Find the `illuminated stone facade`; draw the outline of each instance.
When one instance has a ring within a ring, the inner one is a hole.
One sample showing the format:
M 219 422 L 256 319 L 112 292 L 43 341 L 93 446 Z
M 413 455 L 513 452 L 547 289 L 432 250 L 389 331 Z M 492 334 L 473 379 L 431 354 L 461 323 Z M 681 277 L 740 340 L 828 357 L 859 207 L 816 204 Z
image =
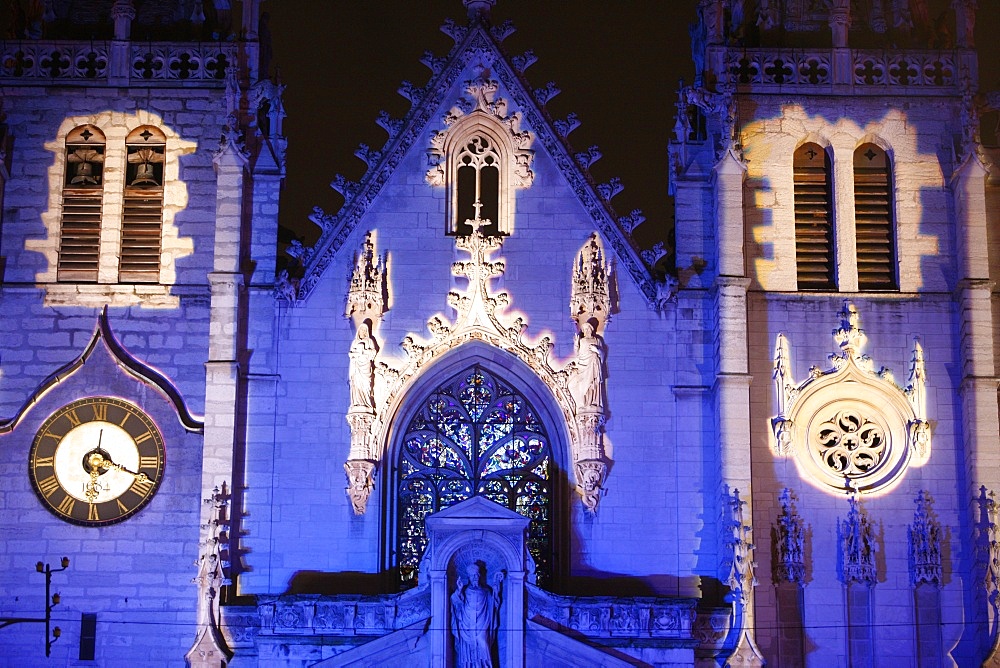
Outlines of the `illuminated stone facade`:
M 527 84 L 533 56 L 506 53 L 509 25 L 492 21 L 493 0 L 464 0 L 469 20 L 444 23 L 454 45 L 445 56 L 428 55 L 429 82 L 400 88 L 412 107 L 401 120 L 382 115 L 386 145 L 358 150 L 369 169 L 357 183 L 335 175 L 344 206 L 312 217 L 323 233 L 312 248 L 292 243 L 279 267 L 277 215 L 285 165 L 283 85 L 270 79 L 255 0 L 243 0 L 240 16 L 187 14 L 157 41 L 131 41 L 131 30 L 158 20 L 126 0 L 107 11 L 107 41 L 40 40 L 27 20 L 24 40 L 2 42 L 0 437 L 1 618 L 38 617 L 45 580 L 30 565 L 70 557 L 69 569 L 53 574 L 56 663 L 88 665 L 285 665 L 460 665 L 490 656 L 495 665 L 872 665 L 881 655 L 922 667 L 1000 662 L 996 649 L 997 513 L 993 491 L 1000 488 L 995 299 L 1000 191 L 989 171 L 998 154 L 980 145 L 976 120 L 992 96 L 974 97 L 973 2 L 954 2 L 954 45 L 899 2 L 856 16 L 849 4 L 699 2 L 691 33 L 697 80 L 678 92 L 676 125 L 667 156 L 676 211 L 675 270 L 663 274 L 664 247 L 639 248 L 631 235 L 644 216 L 613 211 L 619 179 L 597 185 L 588 170 L 601 152 L 571 148 L 576 119 L 553 120 L 545 105 L 559 90 Z M 60 409 L 88 396 L 128 401 L 157 425 L 164 442 L 163 462 L 130 445 L 75 445 L 76 420 L 124 429 L 98 410 L 83 416 Z M 42 661 L 41 625 L 24 622 L 0 629 L 5 656 L 20 666 Z M 93 503 L 111 473 L 136 482 L 105 505 Z M 136 274 L 122 269 L 138 246 L 159 264 Z M 903 49 L 857 49 L 889 30 Z M 244 41 L 196 42 L 205 30 L 225 37 L 238 23 Z M 818 46 L 792 50 L 776 44 L 791 33 Z M 70 30 L 70 16 L 57 14 L 49 27 Z

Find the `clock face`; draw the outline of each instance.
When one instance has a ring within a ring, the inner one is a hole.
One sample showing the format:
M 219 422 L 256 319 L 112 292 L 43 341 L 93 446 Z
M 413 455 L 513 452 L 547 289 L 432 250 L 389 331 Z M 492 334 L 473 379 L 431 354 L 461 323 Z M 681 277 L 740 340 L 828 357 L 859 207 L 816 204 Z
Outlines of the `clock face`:
M 91 397 L 74 402 L 59 409 L 45 421 L 36 435 L 29 456 L 29 475 L 35 491 L 45 506 L 63 520 L 82 525 L 97 526 L 119 522 L 135 514 L 151 500 L 162 479 L 164 464 L 164 450 L 162 436 L 153 421 L 134 404 L 120 399 L 103 397 Z

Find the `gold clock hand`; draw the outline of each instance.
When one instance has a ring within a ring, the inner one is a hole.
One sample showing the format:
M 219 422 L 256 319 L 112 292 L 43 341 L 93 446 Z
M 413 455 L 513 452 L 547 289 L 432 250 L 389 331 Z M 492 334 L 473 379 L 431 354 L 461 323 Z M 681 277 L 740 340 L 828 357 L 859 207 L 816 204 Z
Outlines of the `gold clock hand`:
M 103 453 L 95 450 L 89 454 L 86 461 L 90 468 L 90 474 L 92 479 L 96 479 L 100 471 L 105 471 L 113 469 L 126 473 L 141 481 L 149 480 L 145 473 L 133 471 L 120 464 L 116 463 Z

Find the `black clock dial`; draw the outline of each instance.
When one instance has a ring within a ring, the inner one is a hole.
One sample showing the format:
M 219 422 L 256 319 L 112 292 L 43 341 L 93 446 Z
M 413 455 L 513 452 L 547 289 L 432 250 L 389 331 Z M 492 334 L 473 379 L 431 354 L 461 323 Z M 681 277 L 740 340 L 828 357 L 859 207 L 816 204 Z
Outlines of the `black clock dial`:
M 29 456 L 29 476 L 38 497 L 48 509 L 62 519 L 79 525 L 98 526 L 119 522 L 135 514 L 151 500 L 161 482 L 164 469 L 164 449 L 162 436 L 152 419 L 134 404 L 120 399 L 105 397 L 91 397 L 76 401 L 59 409 L 48 418 L 36 434 Z

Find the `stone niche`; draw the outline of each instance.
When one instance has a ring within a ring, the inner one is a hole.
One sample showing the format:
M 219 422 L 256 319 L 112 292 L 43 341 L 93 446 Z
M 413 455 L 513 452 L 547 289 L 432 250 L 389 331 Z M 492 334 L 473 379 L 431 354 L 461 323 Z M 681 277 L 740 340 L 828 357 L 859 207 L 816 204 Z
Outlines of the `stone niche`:
M 431 644 L 431 665 L 440 666 L 462 665 L 459 637 L 473 632 L 463 626 L 462 606 L 496 607 L 495 614 L 485 610 L 479 617 L 479 625 L 495 623 L 495 632 L 480 630 L 481 642 L 489 647 L 495 665 L 517 668 L 525 665 L 525 605 L 524 596 L 526 579 L 533 576 L 533 567 L 525 547 L 525 533 L 530 520 L 479 495 L 427 517 L 428 550 L 421 565 L 421 582 L 429 584 L 431 592 L 432 633 Z M 470 593 L 468 603 L 464 594 L 471 587 L 478 590 Z M 473 593 L 479 601 L 472 603 Z

